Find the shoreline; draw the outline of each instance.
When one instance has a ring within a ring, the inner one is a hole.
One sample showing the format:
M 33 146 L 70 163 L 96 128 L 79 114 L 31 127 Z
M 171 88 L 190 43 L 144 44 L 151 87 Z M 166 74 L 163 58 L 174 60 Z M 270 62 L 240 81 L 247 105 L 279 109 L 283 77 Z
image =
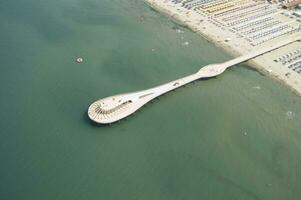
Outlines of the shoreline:
M 301 37 L 301 33 L 299 32 L 293 34 L 289 33 L 274 39 L 273 40 L 259 45 L 255 47 L 250 46 L 241 38 L 236 36 L 223 28 L 217 27 L 211 22 L 211 17 L 207 15 L 200 15 L 172 5 L 168 0 L 145 0 L 146 4 L 156 11 L 171 19 L 175 23 L 185 27 L 196 33 L 209 42 L 222 49 L 231 56 L 235 57 L 243 55 L 257 48 L 261 48 L 289 37 Z M 301 42 L 297 42 L 283 47 L 265 55 L 255 58 L 250 61 L 246 62 L 246 64 L 260 73 L 271 78 L 284 85 L 294 93 L 301 97 L 301 74 L 298 74 L 288 68 L 286 69 L 273 61 L 284 53 L 301 46 Z M 231 38 L 231 41 L 226 41 L 226 38 Z M 223 37 L 220 37 L 221 30 L 223 33 Z

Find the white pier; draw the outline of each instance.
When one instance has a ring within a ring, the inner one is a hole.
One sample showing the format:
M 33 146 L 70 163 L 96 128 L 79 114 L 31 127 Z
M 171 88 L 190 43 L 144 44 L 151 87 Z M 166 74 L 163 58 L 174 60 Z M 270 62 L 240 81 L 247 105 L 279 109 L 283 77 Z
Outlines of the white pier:
M 213 77 L 217 76 L 221 74 L 228 68 L 247 61 L 254 58 L 294 42 L 301 40 L 301 37 L 296 38 L 292 38 L 289 39 L 269 47 L 263 48 L 255 51 L 243 56 L 241 56 L 226 62 L 217 64 L 213 64 L 202 67 L 198 72 L 193 74 L 170 82 L 153 88 L 141 91 L 131 93 L 121 94 L 113 96 L 98 100 L 91 104 L 88 110 L 88 115 L 91 120 L 97 123 L 102 124 L 109 124 L 120 120 L 132 114 L 144 105 L 153 99 L 163 94 L 168 92 L 199 79 Z

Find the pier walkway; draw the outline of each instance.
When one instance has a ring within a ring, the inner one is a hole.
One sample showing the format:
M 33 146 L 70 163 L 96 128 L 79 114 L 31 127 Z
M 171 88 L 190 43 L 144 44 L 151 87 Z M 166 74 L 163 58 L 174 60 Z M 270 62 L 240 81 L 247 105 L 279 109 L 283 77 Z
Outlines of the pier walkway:
M 153 88 L 141 91 L 131 93 L 121 94 L 101 99 L 91 104 L 88 110 L 88 115 L 91 120 L 97 123 L 103 124 L 107 124 L 115 122 L 120 120 L 132 114 L 144 105 L 153 99 L 163 94 L 173 90 L 196 80 L 200 79 L 213 77 L 217 76 L 221 74 L 228 68 L 247 61 L 292 43 L 301 40 L 301 36 L 297 37 L 292 37 L 275 45 L 256 50 L 250 53 L 236 58 L 223 63 L 213 64 L 202 67 L 198 72 L 190 75 L 170 82 Z

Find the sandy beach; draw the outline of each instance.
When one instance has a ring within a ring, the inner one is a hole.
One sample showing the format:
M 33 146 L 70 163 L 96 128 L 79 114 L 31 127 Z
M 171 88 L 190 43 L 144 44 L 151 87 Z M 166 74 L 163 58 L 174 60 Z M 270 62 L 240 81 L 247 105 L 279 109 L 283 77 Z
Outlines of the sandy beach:
M 203 12 L 198 12 L 194 10 L 189 10 L 169 0 L 145 0 L 147 4 L 154 9 L 167 16 L 172 18 L 176 22 L 185 26 L 204 37 L 209 41 L 214 43 L 217 46 L 222 48 L 233 57 L 243 55 L 251 51 L 265 47 L 291 37 L 301 38 L 300 28 L 292 31 L 261 43 L 249 42 L 241 35 L 233 32 L 230 28 L 217 24 L 220 23 L 214 16 Z M 296 49 L 301 47 L 301 42 L 296 42 L 264 55 L 256 58 L 248 62 L 248 65 L 254 68 L 260 72 L 282 83 L 292 90 L 292 91 L 301 96 L 301 74 L 281 65 L 281 63 L 274 61 L 283 55 Z M 270 15 L 285 23 L 290 24 L 294 27 L 298 26 L 298 24 L 282 14 L 282 9 L 262 4 L 265 6 L 269 6 L 269 9 L 274 9 L 275 14 Z

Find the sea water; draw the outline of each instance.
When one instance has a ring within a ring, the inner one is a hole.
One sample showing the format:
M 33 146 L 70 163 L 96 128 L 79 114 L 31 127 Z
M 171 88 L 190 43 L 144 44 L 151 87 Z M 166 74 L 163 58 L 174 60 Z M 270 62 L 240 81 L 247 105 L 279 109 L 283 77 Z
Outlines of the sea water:
M 141 0 L 11 0 L 0 2 L 0 143 L 0 200 L 7 200 L 78 200 L 86 199 L 121 200 L 232 199 L 263 199 L 267 200 L 300 199 L 301 193 L 301 99 L 280 84 L 243 65 L 236 66 L 216 78 L 199 81 L 165 95 L 147 105 L 134 115 L 111 126 L 97 126 L 87 118 L 87 108 L 94 100 L 116 94 L 140 90 L 155 86 L 195 72 L 202 66 L 227 60 L 231 57 L 201 37 L 151 9 Z M 79 57 L 84 59 L 82 63 L 75 62 Z

